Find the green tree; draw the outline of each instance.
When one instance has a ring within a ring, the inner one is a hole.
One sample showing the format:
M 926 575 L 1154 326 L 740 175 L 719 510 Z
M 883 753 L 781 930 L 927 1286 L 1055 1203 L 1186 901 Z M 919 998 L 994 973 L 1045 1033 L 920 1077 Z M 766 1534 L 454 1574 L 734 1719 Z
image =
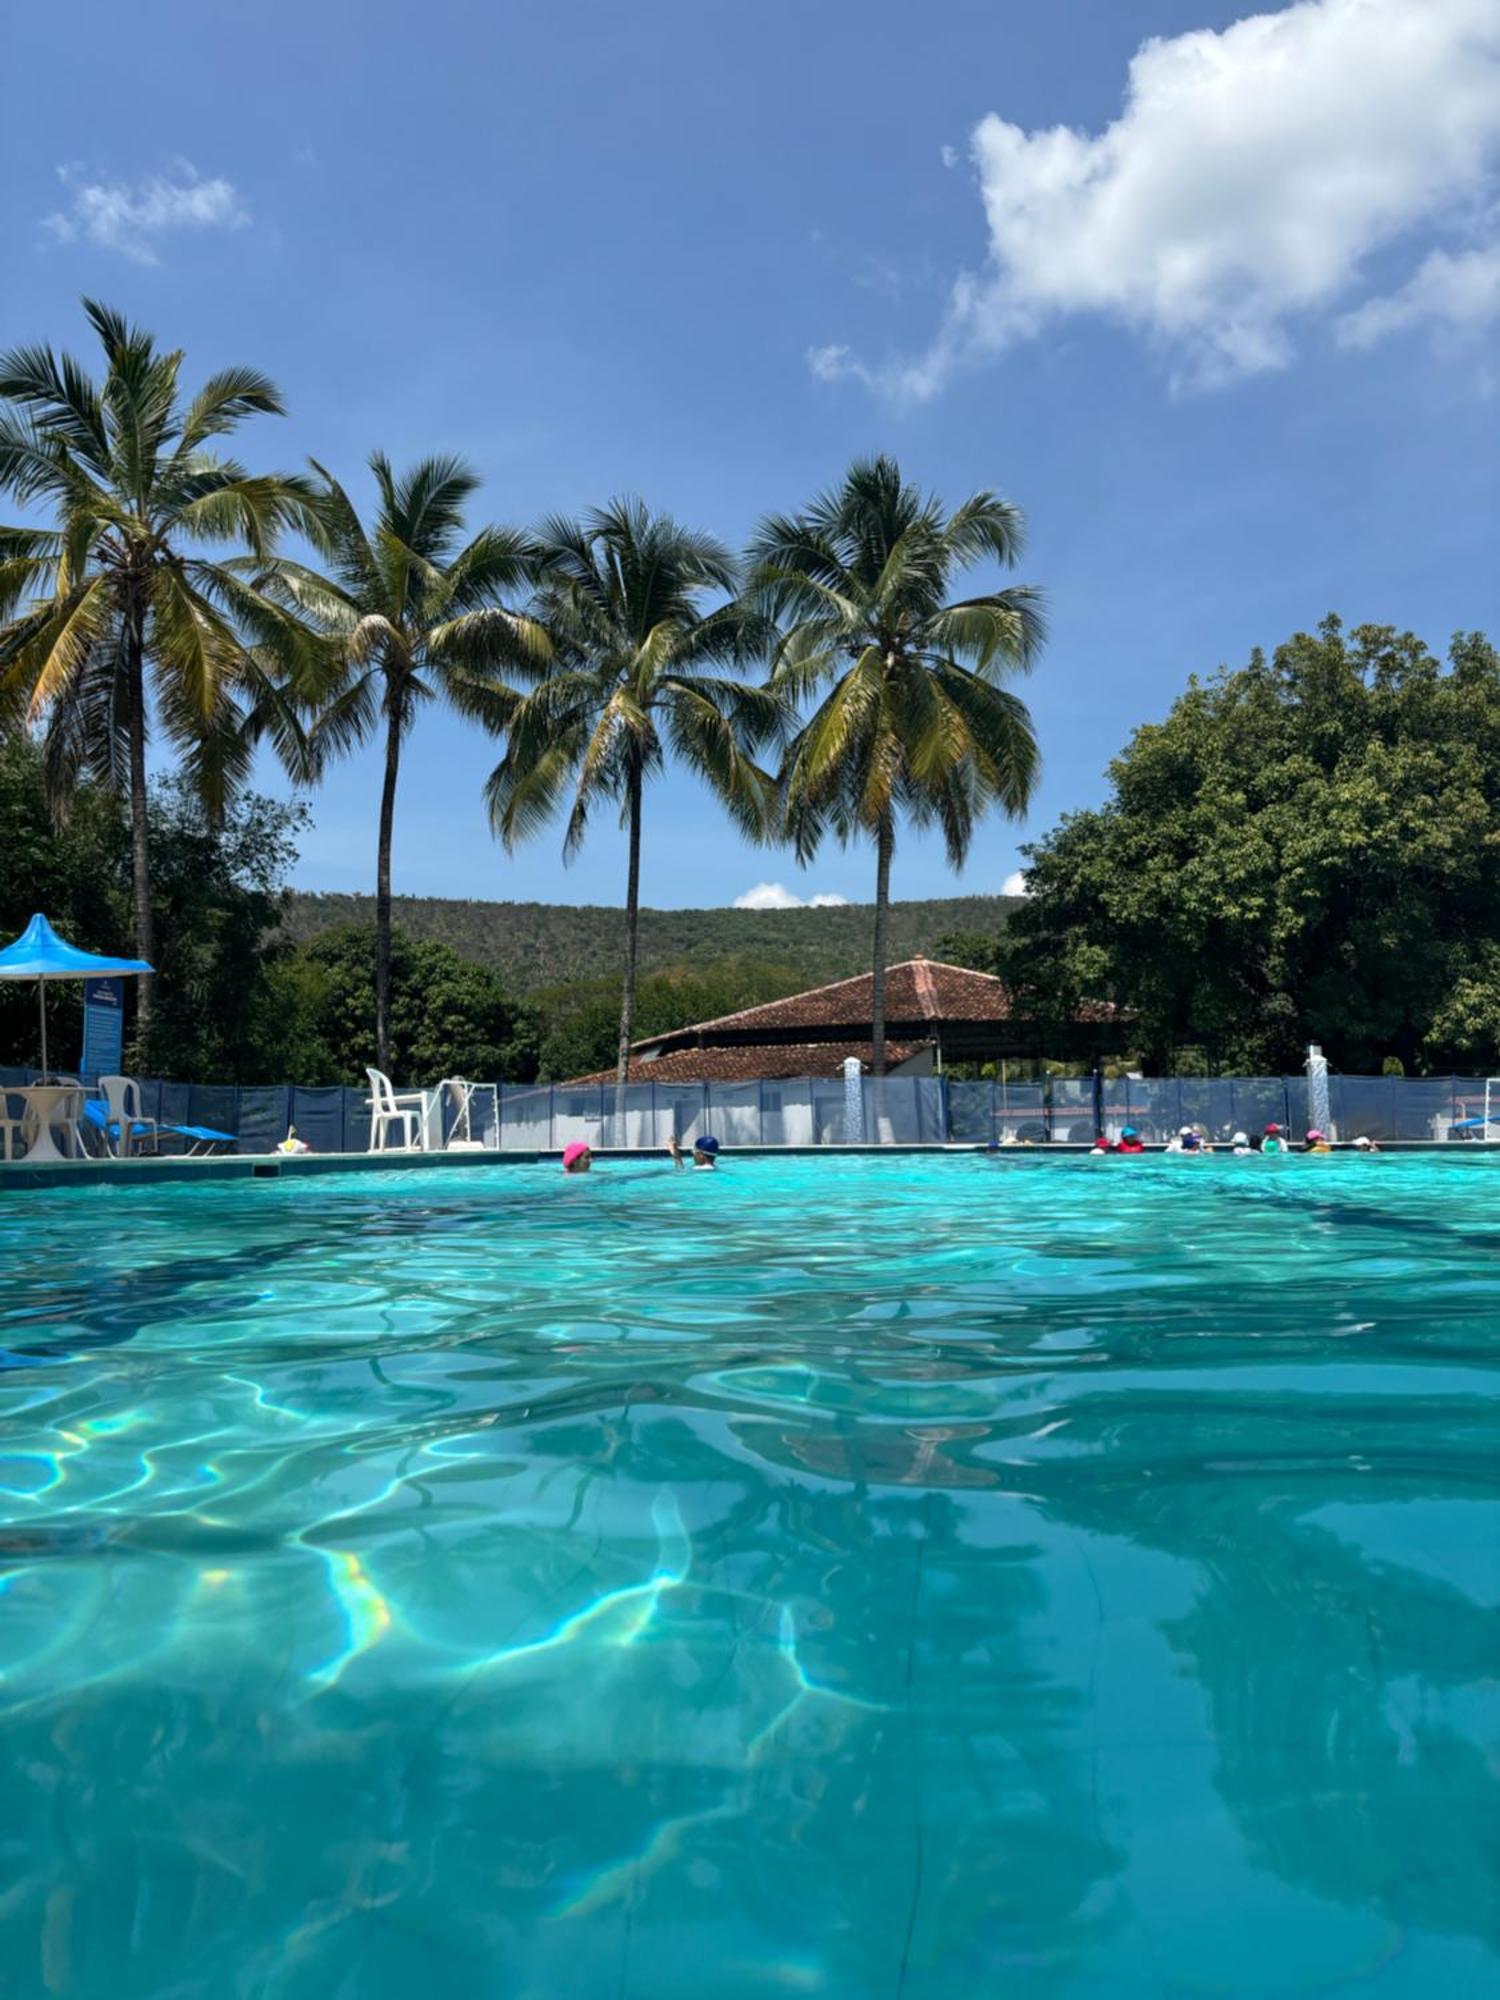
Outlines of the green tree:
M 278 934 L 288 875 L 296 860 L 298 835 L 309 822 L 306 808 L 244 791 L 233 796 L 221 814 L 209 814 L 189 783 L 174 776 L 151 788 L 150 813 L 153 882 L 159 925 L 158 987 L 152 1039 L 158 1073 L 173 1078 L 218 1082 L 279 1082 L 289 1074 L 288 1023 L 273 973 L 292 948 Z
M 997 976 L 1002 975 L 1004 954 L 1003 931 L 989 932 L 961 930 L 944 933 L 934 943 L 932 956 L 947 963 Z
M 384 769 L 378 824 L 376 886 L 376 953 L 373 998 L 376 1064 L 389 1072 L 396 1047 L 392 1029 L 391 852 L 401 752 L 421 705 L 435 699 L 491 729 L 504 728 L 515 699 L 500 670 L 518 666 L 537 670 L 550 656 L 546 632 L 536 620 L 507 606 L 505 597 L 529 579 L 534 555 L 524 534 L 492 525 L 463 542 L 465 505 L 481 482 L 457 457 L 428 456 L 399 477 L 378 451 L 369 459 L 379 498 L 373 525 L 367 530 L 347 493 L 321 465 L 308 527 L 326 573 L 282 557 L 269 566 L 265 587 L 317 626 L 337 646 L 337 681 L 320 704 L 308 740 L 308 774 L 383 729 Z
M 1112 796 L 1102 809 L 1072 815 L 1030 851 L 1029 899 L 1009 917 L 1003 968 L 1039 1018 L 1066 1019 L 1082 1001 L 1107 1000 L 1130 1012 L 1132 1037 L 1153 1067 L 1166 1067 L 1186 1045 L 1204 1048 L 1223 1069 L 1275 1071 L 1298 1067 L 1312 1039 L 1345 1071 L 1379 1070 L 1387 1054 L 1410 1070 L 1462 1061 L 1487 1066 L 1500 1058 L 1500 982 L 1492 943 L 1500 934 L 1500 658 L 1479 634 L 1457 638 L 1446 670 L 1416 637 L 1383 626 L 1344 627 L 1332 619 L 1239 670 L 1192 682 L 1162 723 L 1142 727 L 1110 769 Z
M 891 871 L 898 821 L 941 828 L 952 866 L 963 866 L 978 816 L 994 806 L 1015 817 L 1025 809 L 1036 777 L 1037 752 L 1029 713 L 1001 680 L 1032 663 L 1042 637 L 1039 594 L 1030 586 L 1014 586 L 955 601 L 949 595 L 956 574 L 987 558 L 1011 567 L 1023 546 L 1020 510 L 988 492 L 977 493 L 950 514 L 882 457 L 853 465 L 840 485 L 794 517 L 772 516 L 762 524 L 751 550 L 754 604 L 785 628 L 774 655 L 772 685 L 795 700 L 829 688 L 789 747 L 781 774 L 787 827 L 800 860 L 808 859 L 829 827 L 843 842 L 866 835 L 876 847 L 872 1006 L 875 1074 L 884 1074 L 886 941 Z
M 602 800 L 618 807 L 628 843 L 625 945 L 617 1050 L 618 1082 L 626 1080 L 636 1001 L 641 829 L 645 787 L 664 767 L 667 751 L 709 784 L 743 832 L 762 839 L 773 822 L 774 786 L 753 759 L 757 745 L 784 733 L 785 712 L 778 694 L 729 678 L 724 670 L 754 645 L 755 626 L 739 606 L 728 602 L 705 612 L 706 595 L 734 591 L 736 562 L 721 544 L 631 500 L 619 500 L 579 521 L 552 518 L 541 528 L 536 609 L 552 636 L 556 661 L 513 710 L 507 752 L 488 782 L 493 827 L 508 849 L 547 822 L 572 790 L 563 851 L 571 859 L 584 838 L 590 814 Z
M 795 967 L 728 957 L 713 966 L 680 967 L 639 976 L 634 1029 L 637 1038 L 659 1034 L 793 994 L 806 983 Z M 544 1023 L 538 1075 L 544 1080 L 566 1079 L 601 1071 L 616 1061 L 622 980 L 616 976 L 573 981 L 536 991 L 530 996 Z
M 281 529 L 298 516 L 305 488 L 280 474 L 254 475 L 210 447 L 250 414 L 281 414 L 281 397 L 267 377 L 242 366 L 215 373 L 188 402 L 179 391 L 182 352 L 158 350 L 153 338 L 99 303 L 85 301 L 85 312 L 103 348 L 105 375 L 97 383 L 74 357 L 39 346 L 15 348 L 0 359 L 0 488 L 54 515 L 53 527 L 0 529 L 0 707 L 46 721 L 49 777 L 59 800 L 82 774 L 119 788 L 129 802 L 135 954 L 156 961 L 145 755 L 154 718 L 211 808 L 217 809 L 249 764 L 251 713 L 284 744 L 294 726 L 266 657 L 271 652 L 282 674 L 306 659 L 306 634 L 230 564 L 197 553 L 204 545 L 237 544 L 262 560 Z M 150 1021 L 151 981 L 141 981 L 140 1022 L 144 1040 Z
M 536 1074 L 539 1024 L 534 1011 L 511 997 L 495 973 L 466 961 L 442 944 L 413 942 L 397 929 L 390 937 L 390 1063 L 399 1082 L 432 1081 L 457 1073 L 482 1081 L 533 1079 Z M 368 1024 L 374 1000 L 378 945 L 373 928 L 351 926 L 329 931 L 300 949 L 279 975 L 285 1015 L 303 1063 L 297 1081 L 363 1083 L 368 1054 Z
M 152 785 L 148 801 L 154 902 L 161 921 L 152 1041 L 154 1073 L 186 1080 L 235 1082 L 276 1081 L 288 1074 L 293 1016 L 277 983 L 278 966 L 291 947 L 278 933 L 304 809 L 239 791 L 213 816 L 190 784 L 178 776 Z M 128 949 L 131 929 L 131 844 L 121 801 L 106 787 L 86 779 L 76 787 L 69 811 L 60 821 L 48 810 L 43 749 L 27 735 L 0 743 L 0 943 L 16 933 L 35 909 L 47 911 L 65 937 L 86 949 L 120 954 Z M 33 1063 L 37 1055 L 35 991 L 5 984 L 0 987 L 0 1062 Z M 64 981 L 48 997 L 53 1045 L 62 1050 L 79 1045 L 81 988 Z M 127 982 L 127 1005 L 133 1001 L 135 982 Z
M 66 819 L 61 824 L 49 809 L 42 749 L 28 734 L 0 735 L 0 944 L 8 943 L 37 911 L 47 914 L 63 936 L 85 949 L 120 954 L 128 951 L 130 932 L 128 829 L 114 795 L 86 780 L 78 789 Z M 39 1059 L 36 992 L 30 985 L 0 982 L 0 1063 L 31 1067 Z M 78 1035 L 80 991 L 62 981 L 48 996 L 49 1031 L 58 1050 L 73 1046 Z

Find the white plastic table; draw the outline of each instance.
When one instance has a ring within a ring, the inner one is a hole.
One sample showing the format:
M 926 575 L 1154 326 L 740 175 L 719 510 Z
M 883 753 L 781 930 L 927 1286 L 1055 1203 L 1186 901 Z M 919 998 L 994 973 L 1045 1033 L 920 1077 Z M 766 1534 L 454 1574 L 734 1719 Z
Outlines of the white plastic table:
M 82 1088 L 75 1084 L 35 1085 L 14 1090 L 11 1094 L 19 1097 L 36 1123 L 36 1137 L 28 1143 L 27 1163 L 54 1163 L 70 1157 L 56 1146 L 53 1129 L 56 1124 L 75 1128 L 82 1116 L 84 1096 Z

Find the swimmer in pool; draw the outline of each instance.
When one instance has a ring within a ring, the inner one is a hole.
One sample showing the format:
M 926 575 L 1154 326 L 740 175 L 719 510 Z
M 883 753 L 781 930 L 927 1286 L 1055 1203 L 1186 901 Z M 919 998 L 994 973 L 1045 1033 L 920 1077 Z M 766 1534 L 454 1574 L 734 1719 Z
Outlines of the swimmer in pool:
M 567 1145 L 563 1151 L 562 1164 L 564 1173 L 570 1175 L 584 1174 L 590 1171 L 592 1160 L 591 1147 L 584 1141 L 574 1141 Z
M 701 1135 L 692 1145 L 692 1163 L 694 1170 L 715 1170 L 720 1149 L 719 1141 L 711 1135 Z M 674 1132 L 669 1139 L 668 1150 L 676 1168 L 681 1169 L 687 1162 L 678 1136 Z

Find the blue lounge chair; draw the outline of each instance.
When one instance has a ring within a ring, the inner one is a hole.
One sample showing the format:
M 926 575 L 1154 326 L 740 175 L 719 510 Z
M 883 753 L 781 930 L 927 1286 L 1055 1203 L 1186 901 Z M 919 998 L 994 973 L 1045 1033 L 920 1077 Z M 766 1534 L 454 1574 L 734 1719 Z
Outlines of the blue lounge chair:
M 238 1144 L 237 1136 L 203 1126 L 165 1123 L 154 1121 L 130 1122 L 131 1139 L 158 1138 L 165 1133 L 188 1140 L 187 1152 L 189 1156 L 204 1156 L 222 1148 L 235 1148 Z M 118 1148 L 121 1131 L 119 1121 L 110 1121 L 107 1103 L 101 1099 L 86 1100 L 84 1111 L 86 1124 L 102 1134 L 112 1152 Z

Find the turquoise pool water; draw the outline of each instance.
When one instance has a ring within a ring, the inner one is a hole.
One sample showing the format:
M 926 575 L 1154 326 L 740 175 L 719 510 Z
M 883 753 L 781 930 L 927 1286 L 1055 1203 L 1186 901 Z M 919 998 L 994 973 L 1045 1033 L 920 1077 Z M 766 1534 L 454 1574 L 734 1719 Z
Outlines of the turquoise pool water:
M 436 1994 L 620 2000 L 1279 1996 L 1493 1994 L 1500 1990 L 1500 1158 L 731 1161 L 715 1176 L 609 1163 L 583 1181 L 528 1167 L 0 1196 L 0 1990 L 7 1998 L 329 2000 Z

